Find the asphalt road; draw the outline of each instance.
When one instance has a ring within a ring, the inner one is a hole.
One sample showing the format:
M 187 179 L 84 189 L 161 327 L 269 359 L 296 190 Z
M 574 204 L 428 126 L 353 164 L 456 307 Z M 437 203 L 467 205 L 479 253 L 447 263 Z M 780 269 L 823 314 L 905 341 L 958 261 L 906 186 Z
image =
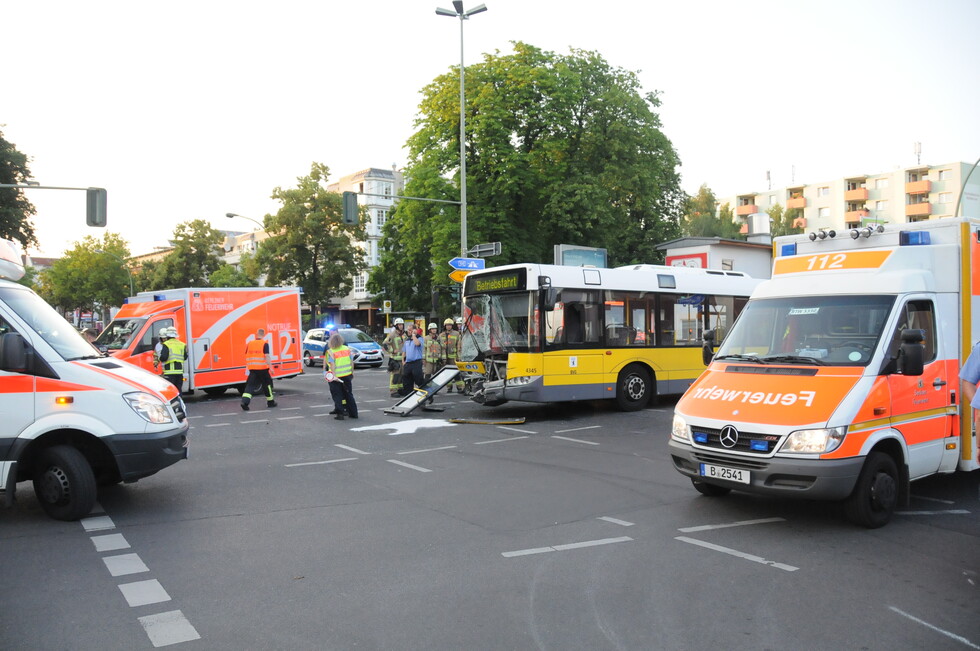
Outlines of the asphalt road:
M 788 501 L 734 493 L 724 498 L 701 497 L 670 463 L 666 449 L 672 404 L 622 414 L 606 403 L 481 407 L 456 394 L 437 396 L 445 411 L 389 416 L 386 375 L 380 370 L 357 371 L 355 389 L 362 417 L 339 422 L 326 414 L 333 407 L 318 372 L 278 383 L 278 409 L 239 410 L 237 397 L 187 400 L 192 424 L 190 458 L 138 483 L 101 489 L 98 512 L 78 523 L 55 522 L 44 517 L 28 484 L 20 484 L 16 507 L 0 512 L 0 649 L 606 649 L 980 649 L 980 509 L 977 473 L 933 478 L 914 484 L 912 508 L 880 530 L 859 529 L 845 521 L 838 505 Z M 451 424 L 447 418 L 527 419 L 514 425 Z

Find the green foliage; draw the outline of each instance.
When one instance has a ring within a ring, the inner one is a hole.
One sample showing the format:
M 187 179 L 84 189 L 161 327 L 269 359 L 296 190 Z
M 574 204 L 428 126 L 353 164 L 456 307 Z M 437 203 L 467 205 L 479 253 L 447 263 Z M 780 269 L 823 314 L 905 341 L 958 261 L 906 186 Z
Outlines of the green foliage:
M 25 248 L 39 244 L 30 218 L 36 214 L 36 208 L 25 198 L 23 189 L 7 188 L 0 188 L 0 238 L 18 241 Z M 15 145 L 6 140 L 0 130 L 0 184 L 22 184 L 32 176 L 28 166 L 28 157 L 16 149 Z
M 731 239 L 745 239 L 739 232 L 741 226 L 734 221 L 734 216 L 729 204 L 725 204 L 716 212 L 717 201 L 716 196 L 706 184 L 702 184 L 697 194 L 686 198 L 684 206 L 683 229 L 683 235 L 690 237 L 717 237 Z
M 167 289 L 189 287 L 210 287 L 210 276 L 223 264 L 220 259 L 220 246 L 224 240 L 223 234 L 214 228 L 205 220 L 199 219 L 178 224 L 174 232 L 174 250 L 158 264 L 154 272 L 151 289 Z
M 125 261 L 129 256 L 128 245 L 118 234 L 107 232 L 100 238 L 87 236 L 53 263 L 52 267 L 41 272 L 38 276 L 37 291 L 49 304 L 61 307 L 65 311 L 78 309 L 82 311 L 96 311 L 107 319 L 109 308 L 119 306 L 130 293 L 130 274 Z
M 791 234 L 798 234 L 803 232 L 804 228 L 794 226 L 794 222 L 800 215 L 801 211 L 795 208 L 784 211 L 782 205 L 777 203 L 767 210 L 770 220 L 770 228 L 772 237 L 774 237 Z
M 575 50 L 562 56 L 517 42 L 512 55 L 490 54 L 466 70 L 467 182 L 467 244 L 500 241 L 504 252 L 489 263 L 552 262 L 554 244 L 576 244 L 607 248 L 612 266 L 660 259 L 654 245 L 677 236 L 682 196 L 677 172 L 678 158 L 669 140 L 661 133 L 656 93 L 642 94 L 636 73 L 610 66 L 598 53 Z M 399 309 L 430 310 L 432 287 L 447 283 L 448 259 L 460 254 L 460 212 L 457 206 L 403 200 L 385 225 L 381 263 L 372 274 L 369 289 L 397 302 Z M 406 196 L 459 200 L 459 69 L 453 69 L 424 88 L 416 132 L 409 140 Z
M 255 287 L 257 284 L 255 278 L 250 278 L 246 272 L 237 268 L 236 265 L 224 264 L 210 276 L 211 287 Z
M 330 171 L 325 165 L 313 162 L 309 176 L 298 177 L 296 187 L 289 189 L 275 188 L 271 196 L 283 204 L 275 215 L 267 215 L 263 223 L 270 236 L 258 248 L 256 259 L 267 271 L 266 286 L 295 285 L 303 288 L 305 301 L 316 311 L 332 296 L 344 296 L 352 289 L 354 276 L 366 269 L 363 250 L 353 243 L 366 239 L 363 224 L 345 225 L 342 220 L 342 194 L 326 191 L 325 186 Z

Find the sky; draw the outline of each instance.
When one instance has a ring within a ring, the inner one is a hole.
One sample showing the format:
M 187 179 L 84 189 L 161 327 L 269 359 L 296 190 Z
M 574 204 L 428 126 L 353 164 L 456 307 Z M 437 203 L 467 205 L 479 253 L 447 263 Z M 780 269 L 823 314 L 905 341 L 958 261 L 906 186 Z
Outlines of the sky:
M 2 0 L 0 52 L 7 73 L 0 87 L 0 132 L 29 158 L 34 179 L 44 185 L 108 189 L 108 229 L 86 227 L 84 192 L 28 189 L 40 244 L 31 255 L 59 256 L 87 235 L 119 232 L 135 255 L 166 245 L 178 223 L 204 218 L 220 229 L 250 231 L 254 222 L 224 217 L 230 211 L 259 220 L 280 206 L 269 197 L 275 187 L 292 187 L 317 161 L 331 168 L 331 180 L 370 167 L 405 166 L 405 143 L 413 131 L 422 87 L 460 63 L 460 21 L 435 15 L 435 7 L 453 8 L 450 0 L 277 0 L 173 0 L 165 4 L 125 1 Z M 509 53 L 515 40 L 561 54 L 574 48 L 599 52 L 612 66 L 638 72 L 644 92 L 660 92 L 663 130 L 679 154 L 682 188 L 693 195 L 704 182 L 720 197 L 769 189 L 768 171 L 774 188 L 881 172 L 917 164 L 913 143 L 920 142 L 922 164 L 974 161 L 980 156 L 980 2 L 972 0 L 673 1 L 485 0 L 488 9 L 464 22 L 465 62 L 477 63 L 485 53 Z M 464 0 L 466 10 L 480 3 Z

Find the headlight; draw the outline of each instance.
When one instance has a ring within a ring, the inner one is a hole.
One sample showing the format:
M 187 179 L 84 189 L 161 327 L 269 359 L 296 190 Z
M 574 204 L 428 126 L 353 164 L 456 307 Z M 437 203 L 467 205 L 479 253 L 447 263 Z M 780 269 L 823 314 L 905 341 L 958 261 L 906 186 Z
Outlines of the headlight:
M 820 454 L 833 451 L 840 445 L 844 438 L 846 431 L 846 427 L 799 430 L 792 432 L 781 447 L 780 452 L 807 454 Z
M 534 377 L 530 376 L 521 376 L 508 379 L 506 383 L 512 386 L 526 385 L 531 383 Z
M 159 424 L 172 423 L 173 419 L 167 405 L 153 395 L 147 393 L 139 392 L 127 394 L 123 396 L 131 408 L 141 417 L 150 423 Z
M 671 434 L 672 438 L 684 441 L 689 441 L 690 439 L 689 429 L 684 418 L 675 412 L 673 419 Z

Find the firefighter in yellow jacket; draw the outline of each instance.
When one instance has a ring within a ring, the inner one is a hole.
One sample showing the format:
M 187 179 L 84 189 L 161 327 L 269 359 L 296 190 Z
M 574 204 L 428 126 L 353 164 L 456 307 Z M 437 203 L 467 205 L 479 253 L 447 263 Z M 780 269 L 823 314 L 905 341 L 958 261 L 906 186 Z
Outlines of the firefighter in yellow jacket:
M 159 359 L 163 366 L 163 377 L 170 382 L 182 393 L 186 360 L 186 345 L 177 338 L 177 329 L 171 326 L 167 331 L 167 339 L 162 343 Z
M 391 397 L 399 397 L 402 384 L 402 376 L 403 350 L 406 337 L 404 330 L 404 319 L 396 318 L 393 323 L 394 327 L 386 336 L 382 342 L 382 347 L 389 356 L 388 366 L 389 376 L 389 389 Z
M 423 367 L 423 371 L 424 375 L 427 379 L 434 375 L 441 367 L 443 358 L 443 351 L 438 334 L 437 324 L 433 322 L 428 324 L 428 334 L 425 338 L 424 346 Z
M 443 323 L 445 329 L 439 334 L 439 338 L 442 345 L 443 355 L 442 363 L 445 365 L 455 366 L 459 356 L 460 340 L 460 333 L 454 329 L 454 320 L 451 318 L 446 318 Z M 454 387 L 461 395 L 464 390 L 464 382 L 460 374 L 455 381 L 448 386 L 447 392 L 452 394 Z

